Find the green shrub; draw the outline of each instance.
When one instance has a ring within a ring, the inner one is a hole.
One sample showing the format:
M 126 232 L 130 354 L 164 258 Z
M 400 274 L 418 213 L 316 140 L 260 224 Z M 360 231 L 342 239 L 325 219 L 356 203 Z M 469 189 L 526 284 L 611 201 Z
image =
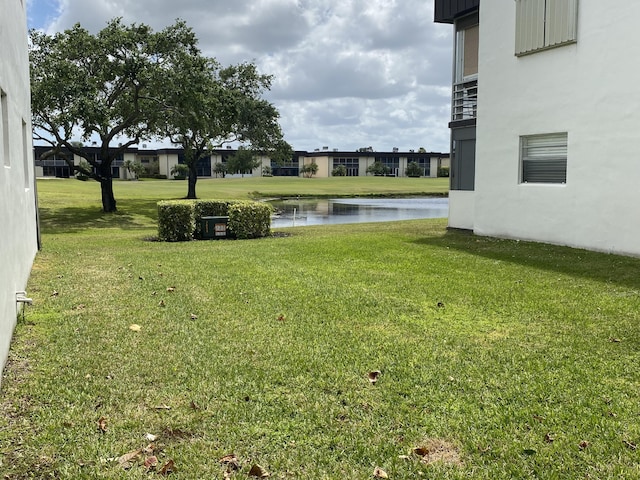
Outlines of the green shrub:
M 192 239 L 195 227 L 194 202 L 188 201 L 162 201 L 158 203 L 158 234 L 159 240 L 172 242 L 179 241 L 188 241 Z
M 239 239 L 255 238 L 269 236 L 270 234 L 272 207 L 266 203 L 258 202 L 243 201 L 230 204 L 228 209 L 229 219 L 228 226 L 232 233 Z
M 234 203 L 234 201 L 214 200 L 198 200 L 194 202 L 194 210 L 195 228 L 194 235 L 197 239 L 202 237 L 202 226 L 201 221 L 202 217 L 211 216 L 228 216 L 229 206 Z
M 440 177 L 449 177 L 449 167 L 440 167 L 439 169 L 438 167 L 437 176 Z
M 337 165 L 332 171 L 332 176 L 347 176 L 347 170 L 345 165 Z
M 153 178 L 156 179 L 161 179 L 165 180 L 167 179 L 167 175 L 163 174 L 153 174 Z
M 405 170 L 405 174 L 409 177 L 420 177 L 423 173 L 423 169 L 419 166 L 417 162 L 410 162 Z

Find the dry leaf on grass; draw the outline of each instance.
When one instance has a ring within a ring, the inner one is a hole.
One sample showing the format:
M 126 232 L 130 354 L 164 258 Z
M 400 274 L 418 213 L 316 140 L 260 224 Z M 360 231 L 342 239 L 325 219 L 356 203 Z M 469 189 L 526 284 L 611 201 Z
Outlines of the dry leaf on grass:
M 554 439 L 555 441 L 555 436 L 551 433 L 550 432 L 545 435 L 544 439 L 546 443 L 553 443 Z
M 55 290 L 54 290 L 51 295 L 53 297 L 57 297 L 59 294 L 59 292 Z
M 251 468 L 248 475 L 251 476 L 261 478 L 266 478 L 270 476 L 270 475 L 264 468 L 257 464 L 256 464 L 251 467 Z
M 227 466 L 227 471 L 238 470 L 242 467 L 241 466 L 237 457 L 235 454 L 228 454 L 219 459 L 219 462 L 224 465 Z
M 156 410 L 171 410 L 171 407 L 167 405 L 160 405 L 153 408 Z
M 589 447 L 589 442 L 587 441 L 581 441 L 579 444 L 579 445 L 580 450 L 584 450 Z
M 163 475 L 167 475 L 175 471 L 174 461 L 173 460 L 169 460 L 158 472 L 158 474 Z
M 157 440 L 158 436 L 150 433 L 146 433 L 145 435 L 145 439 L 151 442 L 153 442 Z
M 373 475 L 375 478 L 379 478 L 388 479 L 389 478 L 387 473 L 379 467 L 375 467 L 373 474 Z
M 629 441 L 625 440 L 623 442 L 627 448 L 632 449 L 630 450 L 635 450 L 637 449 L 637 445 Z
M 98 429 L 102 432 L 106 432 L 107 428 L 107 422 L 106 418 L 102 416 L 103 417 L 100 417 L 97 423 L 98 425 Z
M 197 320 L 198 318 L 198 316 L 196 314 L 192 313 L 190 315 L 191 320 Z
M 150 456 L 145 459 L 144 465 L 147 470 L 156 468 L 158 464 L 158 460 L 156 456 Z
M 460 453 L 458 448 L 450 442 L 442 439 L 432 438 L 433 439 L 428 439 L 420 446 L 413 449 L 413 453 L 421 457 L 421 462 L 427 464 L 432 464 L 437 462 L 441 462 L 445 464 L 460 466 L 462 462 L 460 458 Z
M 165 307 L 165 303 L 164 300 L 161 300 L 158 305 L 161 307 Z
M 167 286 L 166 291 L 172 293 L 170 292 L 175 292 L 175 287 L 168 287 Z
M 135 332 L 140 332 L 141 330 L 141 326 L 137 324 L 133 324 L 129 326 L 129 329 Z
M 126 470 L 131 468 L 137 461 L 143 450 L 139 449 L 123 455 L 117 459 L 117 461 L 120 467 Z
M 381 371 L 377 370 L 376 370 L 368 373 L 368 378 L 371 383 L 371 384 L 375 384 L 381 374 Z

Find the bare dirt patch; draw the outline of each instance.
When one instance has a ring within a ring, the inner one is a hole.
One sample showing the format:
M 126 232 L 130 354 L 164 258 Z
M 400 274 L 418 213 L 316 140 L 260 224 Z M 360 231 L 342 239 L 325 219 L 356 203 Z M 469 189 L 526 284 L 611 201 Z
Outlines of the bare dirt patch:
M 422 457 L 421 462 L 427 464 L 427 465 L 439 462 L 447 465 L 462 466 L 462 462 L 459 448 L 451 442 L 447 440 L 434 438 L 429 438 L 424 441 L 421 446 L 414 449 L 414 453 Z

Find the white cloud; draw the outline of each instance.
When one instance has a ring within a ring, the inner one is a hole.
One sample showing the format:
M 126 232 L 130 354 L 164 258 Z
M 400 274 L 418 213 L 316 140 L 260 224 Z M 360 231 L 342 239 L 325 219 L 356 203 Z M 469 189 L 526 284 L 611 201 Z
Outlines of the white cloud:
M 450 26 L 433 24 L 432 2 L 421 0 L 235 0 L 94 0 L 61 0 L 59 10 L 47 27 L 48 32 L 60 31 L 78 22 L 91 31 L 99 31 L 112 17 L 121 16 L 126 23 L 140 22 L 159 30 L 181 17 L 195 30 L 204 54 L 216 57 L 222 64 L 255 61 L 262 72 L 275 75 L 274 84 L 267 97 L 279 108 L 285 137 L 296 149 L 309 150 L 325 145 L 345 150 L 371 145 L 380 151 L 396 146 L 405 149 L 423 147 L 437 151 L 449 151 L 448 135 L 451 47 Z M 35 6 L 49 4 L 54 0 L 29 0 Z

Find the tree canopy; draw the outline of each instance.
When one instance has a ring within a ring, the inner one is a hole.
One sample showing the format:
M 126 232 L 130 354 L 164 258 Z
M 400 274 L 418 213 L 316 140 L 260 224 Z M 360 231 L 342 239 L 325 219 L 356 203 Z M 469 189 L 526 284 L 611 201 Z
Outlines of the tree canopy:
M 94 36 L 78 24 L 71 29 L 52 35 L 36 31 L 30 31 L 31 90 L 34 138 L 51 145 L 50 154 L 67 155 L 66 160 L 71 168 L 100 182 L 103 210 L 108 213 L 116 210 L 112 181 L 112 166 L 116 158 L 121 158 L 126 149 L 145 140 L 169 137 L 172 142 L 184 148 L 185 162 L 189 169 L 189 198 L 195 198 L 196 163 L 210 149 L 232 142 L 238 142 L 257 152 L 271 153 L 275 158 L 290 155 L 291 149 L 284 139 L 278 122 L 279 114 L 275 107 L 261 97 L 270 88 L 272 76 L 258 74 L 255 64 L 247 63 L 223 68 L 213 59 L 203 56 L 198 48 L 196 34 L 181 20 L 157 33 L 145 24 L 124 25 L 120 19 L 115 19 Z M 81 144 L 73 140 L 79 137 L 85 142 L 96 142 L 100 154 L 90 154 Z M 75 166 L 71 155 L 78 155 L 87 161 Z

